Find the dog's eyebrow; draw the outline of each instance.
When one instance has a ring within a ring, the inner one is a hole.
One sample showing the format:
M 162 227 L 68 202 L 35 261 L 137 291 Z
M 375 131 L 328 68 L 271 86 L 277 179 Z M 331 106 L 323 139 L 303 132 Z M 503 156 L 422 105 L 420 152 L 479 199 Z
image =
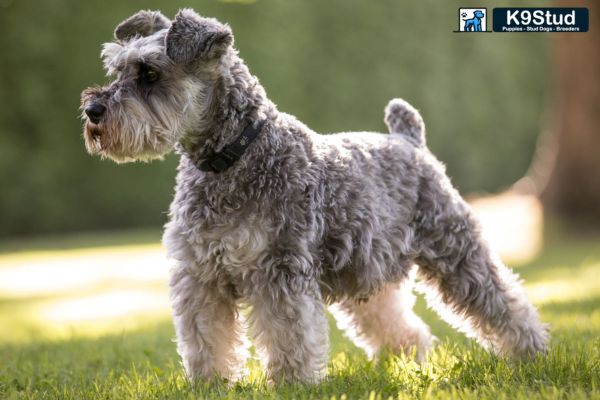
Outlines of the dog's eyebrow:
M 164 69 L 168 67 L 169 61 L 164 55 L 164 46 L 161 40 L 154 39 L 149 42 L 148 38 L 139 38 L 129 41 L 124 45 L 120 43 L 110 42 L 104 44 L 101 54 L 105 68 L 110 76 L 117 71 L 122 71 L 129 65 L 133 65 L 143 63 L 150 65 L 157 69 Z
M 162 57 L 158 56 L 141 56 L 137 62 L 138 65 L 143 65 L 159 70 L 164 71 L 168 70 L 169 64 L 169 60 L 166 60 Z
M 139 48 L 138 59 L 138 63 L 143 63 L 149 66 L 159 69 L 164 70 L 168 68 L 171 60 L 165 57 L 164 49 L 164 45 L 157 43 L 149 43 L 144 45 Z
M 121 60 L 121 54 L 123 51 L 123 46 L 117 43 L 110 42 L 104 44 L 100 55 L 103 62 L 103 65 L 108 74 L 112 74 L 119 69 L 119 65 Z

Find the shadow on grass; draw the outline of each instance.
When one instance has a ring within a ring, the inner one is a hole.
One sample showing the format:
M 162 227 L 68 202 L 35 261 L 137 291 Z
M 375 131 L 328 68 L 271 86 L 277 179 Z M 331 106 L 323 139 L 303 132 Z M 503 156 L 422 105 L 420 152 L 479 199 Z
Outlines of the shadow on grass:
M 84 232 L 66 235 L 52 235 L 30 238 L 23 238 L 4 240 L 0 241 L 0 254 L 25 252 L 26 251 L 53 251 L 120 246 L 142 245 L 149 244 L 160 244 L 162 233 L 161 229 L 139 229 L 141 230 L 117 231 L 104 231 Z

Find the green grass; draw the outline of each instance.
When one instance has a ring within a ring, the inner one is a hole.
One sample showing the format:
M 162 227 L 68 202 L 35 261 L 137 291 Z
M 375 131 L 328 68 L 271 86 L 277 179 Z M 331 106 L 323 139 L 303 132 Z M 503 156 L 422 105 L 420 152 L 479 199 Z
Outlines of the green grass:
M 371 362 L 342 335 L 331 320 L 331 358 L 328 378 L 320 384 L 312 386 L 296 385 L 269 386 L 264 381 L 256 358 L 250 359 L 250 378 L 235 384 L 224 382 L 191 388 L 184 378 L 172 340 L 174 333 L 167 311 L 71 324 L 65 327 L 36 318 L 36 310 L 52 302 L 76 298 L 78 293 L 60 292 L 34 296 L 11 296 L 0 294 L 0 399 L 34 398 L 87 399 L 207 398 L 386 399 L 390 398 L 465 399 L 528 399 L 600 398 L 600 238 L 572 239 L 559 238 L 549 239 L 540 257 L 516 269 L 526 281 L 532 297 L 539 307 L 543 319 L 552 325 L 551 353 L 529 362 L 519 362 L 494 357 L 441 322 L 419 299 L 417 309 L 441 341 L 422 366 L 405 357 L 385 356 L 377 363 Z M 47 248 L 52 246 L 13 243 L 9 247 L 21 249 L 21 253 L 0 255 L 0 273 L 4 267 L 3 261 L 37 254 L 31 247 Z M 85 289 L 91 294 L 101 292 L 114 283 L 104 282 L 98 286 Z M 71 243 L 84 247 L 95 242 L 91 235 L 88 243 L 78 239 Z M 164 284 L 138 283 L 164 292 Z M 91 249 L 100 254 L 111 250 Z M 54 252 L 53 257 L 60 257 L 61 253 Z M 132 239 L 126 243 L 140 243 Z

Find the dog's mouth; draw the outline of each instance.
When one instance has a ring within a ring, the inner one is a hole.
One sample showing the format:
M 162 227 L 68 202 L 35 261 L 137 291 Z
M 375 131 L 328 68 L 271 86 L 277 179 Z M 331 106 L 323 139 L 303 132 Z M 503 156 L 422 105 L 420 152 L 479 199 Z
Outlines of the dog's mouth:
M 88 120 L 87 122 L 86 120 L 86 130 L 88 133 L 91 140 L 99 140 L 102 135 L 102 130 L 99 125 L 92 122 Z
M 87 118 L 84 125 L 84 137 L 87 151 L 91 154 L 96 154 L 106 152 L 108 149 L 109 145 L 106 141 L 106 134 L 104 128 L 101 123 L 98 124 L 94 123 Z
M 98 155 L 103 158 L 108 158 L 118 163 L 126 162 L 133 159 L 132 157 L 122 153 L 119 149 L 118 143 L 114 143 L 111 139 L 110 135 L 102 125 L 102 123 L 96 124 L 90 121 L 86 121 L 84 131 L 85 144 L 87 152 L 91 155 Z

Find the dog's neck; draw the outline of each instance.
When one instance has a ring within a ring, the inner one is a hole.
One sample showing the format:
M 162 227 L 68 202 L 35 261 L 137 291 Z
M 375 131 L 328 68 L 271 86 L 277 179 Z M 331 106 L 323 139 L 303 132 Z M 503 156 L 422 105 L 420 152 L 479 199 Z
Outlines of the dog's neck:
M 220 68 L 225 70 L 225 73 L 220 74 L 207 96 L 207 109 L 203 120 L 198 122 L 198 126 L 179 143 L 178 151 L 188 157 L 199 169 L 206 170 L 205 165 L 226 147 L 237 144 L 241 135 L 247 131 L 249 126 L 259 127 L 267 121 L 276 118 L 276 109 L 273 103 L 268 100 L 264 90 L 256 77 L 251 74 L 243 61 L 232 51 L 222 63 Z

